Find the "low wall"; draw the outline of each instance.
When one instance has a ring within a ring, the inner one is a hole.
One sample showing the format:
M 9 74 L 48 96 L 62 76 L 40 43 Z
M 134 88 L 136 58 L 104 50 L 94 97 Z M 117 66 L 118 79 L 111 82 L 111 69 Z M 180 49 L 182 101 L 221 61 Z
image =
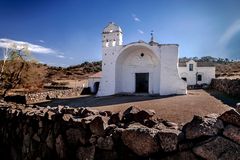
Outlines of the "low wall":
M 148 160 L 189 160 L 206 159 L 211 160 L 222 159 L 235 160 L 240 158 L 240 114 L 235 110 L 230 110 L 220 115 L 213 114 L 203 117 L 195 116 L 192 121 L 186 124 L 182 127 L 172 122 L 152 119 L 155 111 L 149 110 L 141 110 L 132 106 L 123 112 L 117 113 L 98 111 L 82 108 L 72 108 L 61 106 L 50 108 L 45 108 L 36 106 L 11 104 L 1 101 L 0 106 L 0 145 L 1 159 L 28 160 L 60 159 L 97 160 L 116 160 L 114 159 L 135 160 L 139 159 Z
M 211 86 L 212 88 L 224 93 L 225 93 L 231 96 L 238 97 L 240 98 L 240 79 L 213 79 L 211 83 Z
M 45 101 L 51 99 L 57 98 L 72 97 L 76 97 L 81 95 L 82 90 L 83 89 L 79 87 L 79 88 L 66 89 L 58 90 L 46 91 L 42 92 L 34 93 L 25 94 L 26 102 L 27 104 L 31 103 L 35 103 Z

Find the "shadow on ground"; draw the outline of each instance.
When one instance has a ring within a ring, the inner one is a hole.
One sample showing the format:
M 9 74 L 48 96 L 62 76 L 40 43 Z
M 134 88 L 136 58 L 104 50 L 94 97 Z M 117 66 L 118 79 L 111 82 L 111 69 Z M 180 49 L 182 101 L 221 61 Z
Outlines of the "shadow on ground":
M 212 96 L 219 100 L 224 104 L 225 104 L 234 108 L 236 107 L 236 104 L 240 102 L 240 98 L 233 97 L 229 96 L 228 95 L 215 90 L 207 90 L 208 93 Z
M 84 96 L 76 98 L 66 99 L 57 99 L 50 102 L 40 103 L 39 106 L 52 106 L 52 107 L 60 105 L 64 105 L 74 107 L 93 107 L 94 109 L 101 110 L 116 112 L 125 111 L 129 107 L 133 105 L 141 109 L 150 109 L 155 110 L 156 114 L 154 117 L 168 120 L 179 124 L 184 123 L 191 121 L 194 115 L 204 116 L 212 113 L 221 114 L 231 108 L 227 105 L 223 104 L 221 100 L 218 99 L 203 90 L 189 90 L 187 95 L 173 96 L 164 97 L 162 96 L 150 96 L 144 95 L 146 96 L 139 95 L 135 96 L 131 95 L 126 96 L 122 95 L 109 96 L 103 97 L 88 96 Z
M 86 96 L 74 98 L 60 99 L 55 99 L 51 101 L 47 102 L 37 103 L 37 105 L 42 106 L 49 106 L 54 107 L 60 105 L 65 105 L 73 107 L 99 107 L 113 105 L 121 104 L 126 103 L 134 102 L 138 102 L 150 100 L 161 99 L 163 98 L 176 96 L 177 95 L 167 96 L 159 96 L 153 95 L 155 96 L 147 95 L 142 96 L 140 95 L 126 95 L 128 96 L 120 95 L 109 96 L 101 97 L 97 97 L 92 95 L 88 95 Z

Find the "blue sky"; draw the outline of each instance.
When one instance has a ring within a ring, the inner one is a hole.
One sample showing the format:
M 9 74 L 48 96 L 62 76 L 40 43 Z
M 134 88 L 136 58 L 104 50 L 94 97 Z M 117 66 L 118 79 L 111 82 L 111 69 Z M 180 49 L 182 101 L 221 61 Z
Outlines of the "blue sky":
M 161 43 L 176 43 L 180 44 L 179 51 L 181 57 L 185 56 L 190 57 L 197 56 L 199 57 L 208 55 L 218 57 L 234 59 L 240 59 L 240 0 L 135 0 L 51 0 L 0 0 L 0 43 L 12 40 L 25 42 L 33 46 L 32 52 L 38 61 L 52 65 L 67 66 L 81 63 L 85 61 L 90 61 L 101 60 L 101 33 L 103 29 L 108 23 L 112 21 L 121 26 L 124 34 L 123 40 L 125 44 L 135 41 L 142 40 L 148 42 L 150 39 L 150 32 L 154 29 L 154 36 L 157 41 Z

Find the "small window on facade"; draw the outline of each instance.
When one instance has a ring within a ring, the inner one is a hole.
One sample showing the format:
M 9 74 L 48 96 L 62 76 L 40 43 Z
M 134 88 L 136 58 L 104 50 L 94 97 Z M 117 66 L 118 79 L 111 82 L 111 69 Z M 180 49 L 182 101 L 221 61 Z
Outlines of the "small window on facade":
M 119 34 L 116 35 L 119 36 Z
M 189 71 L 193 71 L 193 64 L 189 64 Z
M 108 42 L 108 40 L 105 41 Z
M 144 53 L 141 53 L 140 56 L 143 57 L 144 55 Z
M 197 81 L 202 81 L 202 75 L 197 75 Z
M 186 81 L 187 81 L 187 78 L 186 77 L 182 77 L 183 80 Z

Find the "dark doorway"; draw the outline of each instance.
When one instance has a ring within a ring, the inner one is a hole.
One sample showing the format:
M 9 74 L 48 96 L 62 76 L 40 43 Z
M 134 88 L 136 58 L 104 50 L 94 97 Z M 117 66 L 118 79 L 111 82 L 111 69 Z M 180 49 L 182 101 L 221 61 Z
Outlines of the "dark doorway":
M 182 77 L 182 80 L 187 81 L 187 78 L 186 77 Z
M 149 87 L 149 73 L 137 73 L 135 74 L 136 78 L 136 84 L 135 82 L 136 87 L 136 91 L 134 92 L 139 93 L 148 93 Z
M 99 87 L 100 82 L 95 82 L 93 88 L 93 93 L 96 94 L 97 94 Z
M 197 81 L 202 81 L 202 75 L 197 75 Z

